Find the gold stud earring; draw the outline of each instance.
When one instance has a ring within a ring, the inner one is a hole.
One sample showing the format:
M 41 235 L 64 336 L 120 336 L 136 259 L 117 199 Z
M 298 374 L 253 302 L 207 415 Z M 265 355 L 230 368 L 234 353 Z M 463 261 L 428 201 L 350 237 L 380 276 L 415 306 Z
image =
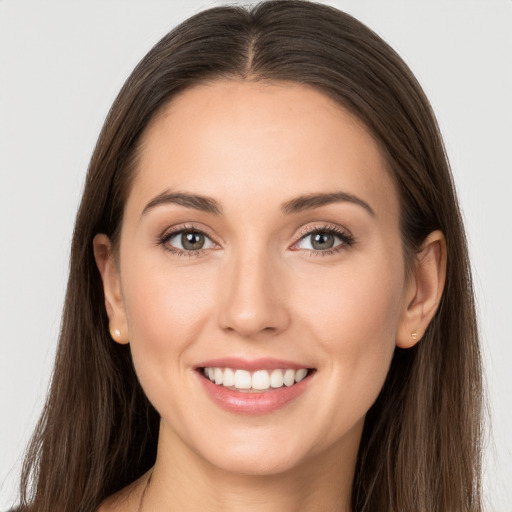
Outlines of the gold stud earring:
M 417 340 L 418 335 L 417 332 L 413 332 L 412 334 L 411 332 L 411 336 L 413 340 Z

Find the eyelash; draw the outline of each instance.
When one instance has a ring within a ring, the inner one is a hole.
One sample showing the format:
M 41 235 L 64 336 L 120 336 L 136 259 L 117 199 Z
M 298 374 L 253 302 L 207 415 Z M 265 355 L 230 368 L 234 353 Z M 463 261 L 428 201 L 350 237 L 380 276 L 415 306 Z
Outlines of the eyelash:
M 341 240 L 340 244 L 330 249 L 322 250 L 318 250 L 304 249 L 309 257 L 327 256 L 338 253 L 355 244 L 355 239 L 348 231 L 336 226 L 326 225 L 322 227 L 317 227 L 307 228 L 301 232 L 297 241 L 292 245 L 295 245 L 307 237 L 313 235 L 321 233 L 335 236 Z
M 335 236 L 342 241 L 340 244 L 330 249 L 323 250 L 301 249 L 295 249 L 305 251 L 310 257 L 327 256 L 338 253 L 345 249 L 354 245 L 355 241 L 354 237 L 345 230 L 338 227 L 326 225 L 322 227 L 307 228 L 301 232 L 297 240 L 293 245 L 297 244 L 304 239 L 309 236 L 321 233 Z M 158 240 L 158 244 L 164 247 L 164 249 L 172 253 L 178 257 L 193 257 L 203 255 L 208 249 L 202 249 L 186 251 L 174 247 L 168 244 L 169 240 L 178 234 L 187 232 L 196 233 L 204 236 L 211 240 L 216 246 L 217 244 L 213 241 L 213 237 L 203 230 L 193 226 L 186 225 L 176 227 L 163 233 Z
M 206 250 L 204 249 L 186 251 L 174 247 L 168 244 L 169 240 L 178 234 L 187 232 L 200 234 L 211 240 L 216 246 L 217 244 L 213 241 L 213 237 L 208 233 L 206 231 L 190 225 L 185 225 L 172 228 L 162 234 L 157 243 L 165 248 L 164 249 L 170 252 L 177 257 L 189 257 L 200 256 L 204 254 Z

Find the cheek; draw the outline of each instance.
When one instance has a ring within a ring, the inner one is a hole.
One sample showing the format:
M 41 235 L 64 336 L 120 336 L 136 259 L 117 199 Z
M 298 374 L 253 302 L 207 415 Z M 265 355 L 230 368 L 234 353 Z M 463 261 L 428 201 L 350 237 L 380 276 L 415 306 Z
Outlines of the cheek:
M 128 279 L 123 281 L 123 288 L 127 318 L 131 338 L 138 344 L 149 345 L 157 349 L 162 345 L 162 348 L 172 342 L 173 346 L 177 344 L 187 344 L 188 340 L 193 334 L 195 329 L 200 329 L 201 312 L 211 303 L 211 292 L 205 284 L 212 282 L 208 277 L 198 273 L 192 274 L 189 269 L 185 270 L 178 268 L 168 269 L 165 264 L 151 265 L 151 261 L 127 261 L 125 265 L 130 266 L 130 271 L 126 273 Z
M 325 334 L 320 336 L 328 352 L 335 352 L 345 346 L 350 346 L 356 349 L 364 347 L 368 343 L 379 342 L 386 343 L 393 342 L 401 312 L 404 283 L 404 272 L 401 266 L 394 263 L 390 257 L 390 261 L 355 260 L 352 265 L 340 266 L 339 272 L 330 270 L 328 275 L 318 275 L 308 280 L 309 286 L 305 289 L 296 289 L 297 305 L 303 309 L 298 315 L 310 319 L 312 325 L 316 325 Z
M 356 420 L 364 416 L 377 397 L 385 380 L 395 348 L 396 334 L 402 308 L 403 273 L 400 267 L 393 264 L 385 265 L 381 263 L 374 265 L 370 263 L 352 268 L 347 268 L 328 279 L 314 280 L 326 284 L 309 287 L 306 306 L 306 296 L 302 295 L 302 311 L 297 315 L 306 319 L 303 331 L 308 331 L 325 355 L 326 387 L 329 391 L 326 395 L 337 396 L 336 407 L 330 411 L 333 426 L 343 422 Z
M 126 278 L 123 282 L 123 289 L 132 356 L 137 374 L 149 398 L 156 407 L 158 399 L 155 395 L 158 389 L 168 389 L 170 385 L 177 385 L 190 369 L 184 364 L 184 355 L 197 339 L 208 317 L 205 313 L 211 306 L 211 290 L 204 284 L 213 281 L 205 276 L 196 275 L 191 279 L 190 269 L 186 274 L 176 267 L 171 272 L 165 264 L 152 265 L 150 261 L 138 261 L 133 257 L 126 260 L 126 267 L 130 266 L 130 272 L 126 272 Z

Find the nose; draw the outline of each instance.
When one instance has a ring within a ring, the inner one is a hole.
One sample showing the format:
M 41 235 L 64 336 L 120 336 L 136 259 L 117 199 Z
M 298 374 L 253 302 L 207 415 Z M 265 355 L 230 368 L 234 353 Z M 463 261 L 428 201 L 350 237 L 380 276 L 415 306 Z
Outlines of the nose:
M 219 326 L 226 331 L 235 332 L 242 337 L 247 338 L 274 335 L 286 330 L 290 323 L 290 315 L 287 307 L 286 292 L 283 283 L 284 279 L 278 267 L 278 262 L 274 262 L 267 254 L 248 251 L 243 255 L 237 255 L 226 267 L 221 278 L 219 308 Z

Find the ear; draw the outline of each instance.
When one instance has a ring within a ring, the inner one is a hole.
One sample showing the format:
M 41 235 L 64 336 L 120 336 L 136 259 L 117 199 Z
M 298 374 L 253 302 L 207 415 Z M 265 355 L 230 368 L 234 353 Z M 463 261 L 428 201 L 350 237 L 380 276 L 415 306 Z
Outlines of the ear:
M 446 275 L 446 266 L 447 254 L 445 237 L 441 231 L 435 230 L 425 239 L 420 251 L 416 256 L 412 273 L 407 284 L 402 314 L 398 328 L 396 343 L 399 348 L 409 348 L 413 346 L 420 340 L 436 312 L 440 302 L 444 288 Z
M 128 330 L 125 309 L 122 294 L 119 270 L 112 247 L 110 239 L 104 234 L 97 234 L 94 238 L 93 245 L 95 260 L 101 276 L 103 284 L 106 311 L 109 318 L 110 332 L 112 337 L 117 343 L 124 344 L 129 343 Z

